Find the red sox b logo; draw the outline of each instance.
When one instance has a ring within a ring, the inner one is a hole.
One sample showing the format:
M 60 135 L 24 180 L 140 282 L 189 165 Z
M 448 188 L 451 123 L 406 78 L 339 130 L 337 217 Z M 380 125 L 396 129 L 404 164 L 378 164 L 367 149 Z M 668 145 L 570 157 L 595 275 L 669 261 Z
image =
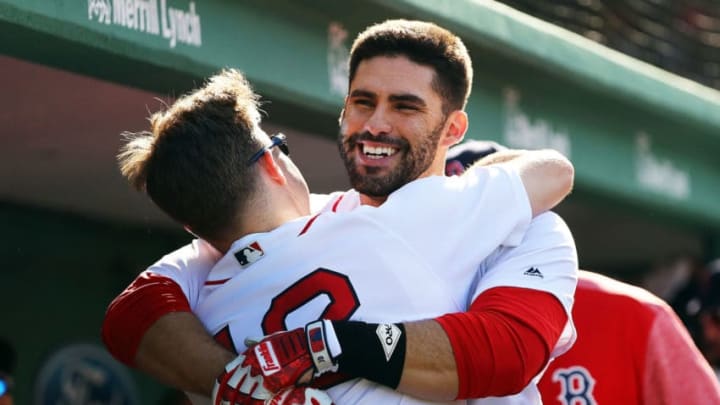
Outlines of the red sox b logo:
M 554 370 L 552 377 L 552 381 L 561 383 L 560 394 L 558 397 L 559 402 L 564 405 L 597 405 L 598 403 L 592 395 L 595 381 L 587 369 L 580 366 L 572 366 L 574 367 Z

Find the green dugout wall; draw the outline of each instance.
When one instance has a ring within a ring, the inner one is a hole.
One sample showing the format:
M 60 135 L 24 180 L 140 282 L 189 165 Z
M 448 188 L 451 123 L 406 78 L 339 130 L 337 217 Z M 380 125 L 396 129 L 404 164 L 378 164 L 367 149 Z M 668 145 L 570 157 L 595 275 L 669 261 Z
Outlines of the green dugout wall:
M 318 119 L 305 124 L 320 132 L 334 134 L 334 121 L 344 93 L 344 63 L 351 40 L 358 31 L 370 23 L 398 16 L 433 20 L 461 34 L 472 51 L 475 68 L 475 86 L 468 110 L 471 117 L 470 137 L 496 139 L 515 147 L 556 147 L 569 155 L 577 167 L 577 186 L 702 223 L 717 229 L 720 225 L 720 190 L 717 186 L 720 163 L 714 155 L 720 145 L 720 95 L 714 91 L 636 61 L 500 5 L 466 1 L 254 1 L 228 2 L 214 1 L 130 0 L 47 1 L 1 1 L 3 53 L 160 92 L 189 88 L 189 84 L 225 66 L 241 68 L 287 120 L 295 121 L 309 113 Z
M 173 95 L 185 91 L 222 67 L 237 67 L 245 72 L 261 94 L 272 103 L 265 106 L 271 120 L 333 140 L 336 130 L 336 119 L 347 87 L 345 63 L 353 37 L 367 25 L 389 18 L 404 17 L 435 21 L 462 36 L 474 60 L 475 82 L 468 110 L 471 122 L 469 138 L 492 139 L 512 147 L 529 148 L 553 147 L 571 158 L 577 169 L 575 198 L 600 207 L 616 207 L 653 222 L 675 224 L 703 240 L 706 257 L 720 254 L 720 93 L 649 66 L 496 3 L 465 0 L 284 1 L 276 0 L 218 1 L 156 0 L 0 0 L 0 51 L 2 55 L 156 93 Z M 63 228 L 87 245 L 97 248 L 91 259 L 60 261 L 66 250 L 58 249 L 23 266 L 25 273 L 0 270 L 1 335 L 11 334 L 21 349 L 19 403 L 28 403 L 31 384 L 36 380 L 42 357 L 37 353 L 49 351 L 57 338 L 99 341 L 96 332 L 104 305 L 133 275 L 126 270 L 123 277 L 93 274 L 95 282 L 106 284 L 87 300 L 97 306 L 67 304 L 79 325 L 86 321 L 93 326 L 54 325 L 46 338 L 36 336 L 40 330 L 33 318 L 42 318 L 44 312 L 31 302 L 19 313 L 13 308 L 28 281 L 28 271 L 47 275 L 53 263 L 64 263 L 63 268 L 92 265 L 96 272 L 110 271 L 119 251 L 132 256 L 130 268 L 138 270 L 183 240 L 179 235 L 164 236 L 161 243 L 142 239 L 145 250 L 136 256 L 113 247 L 116 240 L 140 248 L 134 233 L 142 231 L 112 217 L 113 226 L 91 225 L 63 218 L 61 213 L 39 215 L 21 206 L 0 207 L 6 231 L 2 241 L 12 245 L 3 253 L 14 266 L 23 261 L 17 250 L 30 251 L 36 240 L 12 237 L 20 229 L 58 235 Z M 141 382 L 142 398 L 156 398 L 159 394 Z M 67 282 L 62 288 L 74 295 L 85 291 Z M 12 134 L 0 132 L 7 140 Z

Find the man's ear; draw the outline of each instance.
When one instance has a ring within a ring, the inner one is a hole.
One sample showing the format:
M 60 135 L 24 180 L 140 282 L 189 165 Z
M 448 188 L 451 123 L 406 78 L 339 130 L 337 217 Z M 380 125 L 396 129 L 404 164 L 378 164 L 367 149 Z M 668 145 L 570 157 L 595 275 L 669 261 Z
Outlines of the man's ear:
M 443 146 L 452 146 L 462 141 L 467 130 L 468 126 L 468 117 L 466 112 L 462 110 L 455 110 L 448 116 L 447 123 L 448 127 L 444 138 L 441 142 Z
M 282 169 L 279 165 L 273 156 L 271 151 L 269 150 L 263 154 L 258 163 L 261 167 L 268 175 L 271 179 L 280 185 L 285 185 L 287 182 L 287 180 Z

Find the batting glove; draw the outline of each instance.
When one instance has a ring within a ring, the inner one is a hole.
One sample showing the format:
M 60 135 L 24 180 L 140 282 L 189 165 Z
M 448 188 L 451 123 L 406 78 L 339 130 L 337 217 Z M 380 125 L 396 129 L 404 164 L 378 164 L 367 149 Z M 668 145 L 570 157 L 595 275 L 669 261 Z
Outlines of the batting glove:
M 302 387 L 293 387 L 284 389 L 265 402 L 266 405 L 334 405 L 334 402 L 324 391 L 304 386 Z
M 226 365 L 224 372 L 216 381 L 212 395 L 213 405 L 240 404 L 260 405 L 284 388 L 297 385 L 302 377 L 310 370 L 315 377 L 338 368 L 327 347 L 327 333 L 334 333 L 331 322 L 316 321 L 308 325 L 305 329 L 300 328 L 287 332 L 279 332 L 266 337 Z

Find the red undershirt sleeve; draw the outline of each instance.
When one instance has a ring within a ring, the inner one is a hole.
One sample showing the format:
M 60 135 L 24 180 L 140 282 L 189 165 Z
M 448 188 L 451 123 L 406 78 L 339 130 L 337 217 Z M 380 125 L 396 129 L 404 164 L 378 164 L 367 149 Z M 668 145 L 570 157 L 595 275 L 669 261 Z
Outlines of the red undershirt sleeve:
M 148 328 L 162 316 L 172 312 L 190 312 L 191 310 L 187 299 L 179 285 L 169 278 L 155 274 L 145 272 L 140 275 L 117 297 L 110 304 L 106 312 L 102 327 L 102 338 L 109 352 L 117 359 L 127 365 L 133 366 L 136 353 L 141 340 Z
M 516 287 L 495 287 L 480 294 L 465 313 L 447 314 L 437 319 L 449 337 L 455 357 L 459 382 L 458 399 L 476 398 L 511 395 L 520 392 L 545 366 L 553 349 L 563 330 L 568 319 L 566 312 L 558 299 L 548 292 Z

